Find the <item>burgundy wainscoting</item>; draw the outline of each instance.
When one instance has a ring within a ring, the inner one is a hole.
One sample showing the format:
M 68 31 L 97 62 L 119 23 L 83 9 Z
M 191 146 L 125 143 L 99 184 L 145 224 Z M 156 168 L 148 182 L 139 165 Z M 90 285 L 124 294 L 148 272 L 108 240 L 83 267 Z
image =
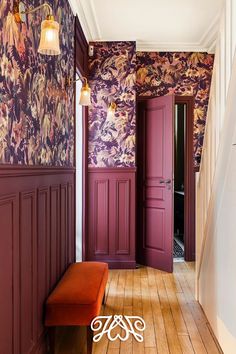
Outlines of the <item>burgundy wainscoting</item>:
M 86 259 L 92 261 L 104 261 L 108 263 L 110 268 L 135 268 L 136 264 L 135 257 L 135 195 L 136 173 L 135 168 L 89 168 L 88 173 L 88 235 L 86 247 Z
M 75 235 L 74 218 L 75 206 L 74 195 L 75 171 L 71 168 L 45 168 L 0 166 L 0 258 L 1 262 L 0 273 L 0 353 L 9 354 L 27 354 L 31 353 L 45 354 L 46 350 L 45 331 L 43 324 L 45 300 L 69 264 L 75 260 Z

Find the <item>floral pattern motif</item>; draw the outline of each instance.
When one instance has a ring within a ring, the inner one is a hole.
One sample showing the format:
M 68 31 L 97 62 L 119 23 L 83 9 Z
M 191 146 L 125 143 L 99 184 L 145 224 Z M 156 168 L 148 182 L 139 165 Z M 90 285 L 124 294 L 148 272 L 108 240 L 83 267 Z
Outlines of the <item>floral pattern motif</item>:
M 137 62 L 137 94 L 148 96 L 159 96 L 171 94 L 182 95 L 192 95 L 195 97 L 194 120 L 195 123 L 193 140 L 194 148 L 194 160 L 195 166 L 199 166 L 200 162 L 204 133 L 207 111 L 212 73 L 214 59 L 214 55 L 203 53 L 192 53 L 150 52 L 137 52 L 136 58 Z
M 89 111 L 89 166 L 104 167 L 131 167 L 135 165 L 135 120 L 136 98 L 135 81 L 136 83 L 136 49 L 135 42 L 95 42 L 97 43 L 90 43 L 94 45 L 94 55 L 89 61 L 90 75 L 89 79 L 92 95 L 92 105 Z M 117 105 L 114 119 L 107 117 L 107 111 L 109 104 L 114 101 Z
M 13 0 L 1 0 L 0 7 L 0 128 L 0 163 L 35 165 L 64 166 L 73 166 L 74 128 L 74 93 L 73 87 L 65 89 L 65 80 L 67 76 L 74 77 L 74 40 L 71 34 L 74 30 L 74 17 L 68 2 L 63 0 L 48 1 L 52 5 L 55 18 L 60 24 L 60 37 L 61 55 L 57 57 L 43 56 L 37 53 L 40 34 L 40 24 L 46 13 L 42 10 L 33 14 L 27 15 L 27 23 L 17 25 L 12 14 Z M 34 7 L 40 5 L 44 0 L 31 0 L 30 5 Z
M 93 43 L 95 50 L 95 54 L 90 60 L 90 83 L 92 91 L 92 106 L 89 112 L 89 166 L 104 167 L 131 167 L 135 166 L 135 126 L 136 122 L 135 115 L 136 95 L 159 96 L 171 94 L 182 95 L 193 95 L 195 99 L 194 117 L 195 121 L 193 141 L 194 147 L 194 163 L 197 167 L 200 163 L 211 81 L 214 59 L 214 55 L 203 53 L 173 52 L 135 52 L 135 42 L 107 42 L 99 43 Z M 107 118 L 107 106 L 114 99 L 118 106 L 115 118 L 111 120 Z

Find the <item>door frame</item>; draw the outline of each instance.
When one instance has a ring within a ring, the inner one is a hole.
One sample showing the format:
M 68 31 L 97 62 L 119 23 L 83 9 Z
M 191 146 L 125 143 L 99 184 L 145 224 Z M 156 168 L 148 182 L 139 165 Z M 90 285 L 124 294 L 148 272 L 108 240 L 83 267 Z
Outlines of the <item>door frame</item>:
M 185 195 L 184 196 L 184 257 L 185 261 L 195 261 L 195 177 L 194 160 L 193 139 L 194 117 L 194 96 L 183 96 L 175 95 L 175 104 L 178 103 L 186 104 L 186 125 L 185 148 L 184 180 Z M 137 111 L 138 109 L 138 102 L 147 100 L 159 96 L 137 96 Z M 137 147 L 138 141 L 137 139 L 136 150 L 137 155 Z M 139 166 L 137 166 L 137 170 L 139 169 Z M 138 210 L 137 211 L 137 215 L 139 215 Z M 139 172 L 137 171 L 137 176 Z
M 88 212 L 87 214 L 88 204 L 87 198 L 88 192 L 88 114 L 88 107 L 83 106 L 82 111 L 83 129 L 82 136 L 83 134 L 82 159 L 82 184 L 83 188 L 82 199 L 82 260 L 85 261 L 87 257 L 87 251 L 86 246 L 88 230 Z M 74 80 L 77 72 L 81 79 L 84 77 L 88 78 L 88 51 L 89 45 L 85 36 L 81 25 L 78 17 L 76 14 L 75 21 L 75 33 L 74 37 L 75 47 L 74 72 Z M 76 154 L 76 141 L 74 141 L 74 166 L 76 167 L 75 163 L 76 159 L 75 152 Z M 77 105 L 76 99 L 74 99 L 75 110 Z M 75 230 L 75 236 L 76 234 L 76 220 L 74 224 Z M 74 93 L 76 89 L 76 83 L 74 83 Z M 74 129 L 76 129 L 76 124 L 74 124 Z M 76 208 L 76 199 L 75 201 L 75 210 Z M 76 182 L 75 187 L 76 189 Z M 76 244 L 76 237 L 75 242 Z M 76 191 L 75 194 L 76 197 Z
M 175 95 L 175 104 L 181 103 L 186 105 L 186 124 L 185 147 L 185 153 L 184 176 L 184 237 L 184 259 L 187 261 L 195 261 L 195 181 L 194 160 L 193 139 L 194 117 L 194 96 L 181 96 Z

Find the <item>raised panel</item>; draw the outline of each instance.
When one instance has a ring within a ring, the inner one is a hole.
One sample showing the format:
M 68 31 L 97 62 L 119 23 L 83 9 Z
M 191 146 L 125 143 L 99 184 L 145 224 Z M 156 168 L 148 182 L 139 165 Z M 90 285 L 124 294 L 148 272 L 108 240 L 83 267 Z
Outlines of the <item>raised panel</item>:
M 60 206 L 61 204 L 60 219 L 60 231 L 61 229 L 60 236 L 60 271 L 62 274 L 65 270 L 67 265 L 67 231 L 68 233 L 67 224 L 67 184 L 63 185 L 61 185 L 61 191 L 60 195 L 61 201 Z
M 30 353 L 36 343 L 37 335 L 37 313 L 36 309 L 37 287 L 37 276 L 36 272 L 37 268 L 36 245 L 37 247 L 36 238 L 36 193 L 33 189 L 33 191 L 22 192 L 20 195 L 20 272 L 20 341 L 21 353 Z
M 17 216 L 16 203 L 16 195 L 8 196 L 0 198 L 0 228 L 1 232 L 0 243 L 0 258 L 1 262 L 0 273 L 0 320 L 0 353 L 15 353 L 19 352 L 19 329 L 16 325 L 18 321 L 19 305 L 16 300 L 18 286 L 19 268 L 18 261 L 19 259 L 17 253 L 19 245 L 18 242 L 18 233 L 16 227 Z
M 88 188 L 89 192 L 88 207 L 88 220 L 89 218 L 88 232 L 87 255 L 86 260 L 93 261 L 103 261 L 108 263 L 110 268 L 134 268 L 136 264 L 135 259 L 135 172 L 134 168 L 89 168 L 89 181 Z
M 93 218 L 94 228 L 94 251 L 95 255 L 107 255 L 109 252 L 109 183 L 108 179 L 103 179 L 99 180 L 94 180 L 94 208 L 93 212 L 94 214 Z
M 159 108 L 148 109 L 148 119 L 146 119 L 145 124 L 146 148 L 146 177 L 150 178 L 155 177 L 162 177 L 164 174 L 164 148 L 163 143 L 164 145 L 164 134 L 165 124 L 164 120 L 165 116 L 164 107 L 157 107 Z M 157 148 L 161 150 L 157 151 Z
M 39 188 L 38 191 L 38 209 L 37 213 L 38 217 L 38 226 L 37 247 L 38 257 L 37 255 L 38 267 L 37 277 L 38 291 L 37 297 L 38 301 L 38 336 L 41 336 L 44 330 L 43 319 L 43 311 L 45 300 L 49 292 L 50 288 L 50 224 L 50 199 L 49 188 Z
M 144 243 L 144 248 L 149 249 L 155 249 L 161 251 L 165 250 L 164 249 L 164 244 L 165 246 L 164 237 L 165 233 L 164 232 L 164 226 L 165 210 L 163 209 L 152 207 L 146 207 L 145 212 L 145 230 L 144 234 L 145 236 L 143 241 Z M 158 225 L 158 227 L 155 226 Z
M 130 252 L 130 180 L 116 180 L 116 208 L 115 219 L 116 231 L 115 250 L 116 255 L 128 255 Z
M 145 192 L 146 196 L 146 200 L 156 200 L 163 201 L 164 199 L 164 194 L 163 196 L 164 191 L 163 188 L 157 187 L 148 187 L 150 186 L 146 187 Z
M 51 265 L 50 274 L 50 279 L 51 287 L 53 287 L 57 281 L 58 280 L 59 272 L 59 263 L 60 231 L 60 197 L 59 192 L 60 194 L 59 185 L 55 185 L 51 187 L 50 198 L 51 202 L 50 207 L 51 218 L 50 216 L 51 224 L 50 231 L 51 235 L 50 240 L 51 245 L 50 246 L 51 253 L 50 254 Z

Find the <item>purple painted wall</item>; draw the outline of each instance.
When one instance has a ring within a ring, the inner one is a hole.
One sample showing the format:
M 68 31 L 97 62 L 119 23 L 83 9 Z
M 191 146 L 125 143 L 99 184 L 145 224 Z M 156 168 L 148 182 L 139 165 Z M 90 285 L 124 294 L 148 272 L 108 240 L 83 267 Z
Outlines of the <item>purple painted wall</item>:
M 52 0 L 48 1 L 52 6 L 55 18 L 60 24 L 60 33 L 61 55 L 57 57 L 43 56 L 37 53 L 39 42 L 41 19 L 45 17 L 46 12 L 43 10 L 27 16 L 28 20 L 26 24 L 17 25 L 12 14 L 13 0 L 3 0 L 0 4 L 0 163 L 34 165 L 72 166 L 73 162 L 74 130 L 74 98 L 73 87 L 64 91 L 66 76 L 73 77 L 74 65 L 74 17 L 68 1 L 58 0 Z M 38 0 L 33 0 L 29 2 L 33 7 L 43 3 Z
M 152 95 L 160 96 L 169 94 L 186 95 L 195 95 L 195 122 L 193 142 L 194 146 L 194 160 L 195 166 L 199 166 L 203 141 L 209 94 L 214 58 L 214 56 L 204 53 L 175 53 L 165 52 L 161 53 L 151 52 L 135 52 L 135 42 L 95 42 L 94 47 L 94 57 L 90 58 L 90 81 L 92 92 L 92 106 L 89 112 L 89 167 L 133 167 L 135 163 L 135 137 L 136 115 L 135 109 L 136 101 L 136 94 L 148 96 Z M 118 104 L 116 120 L 108 120 L 106 116 L 108 103 L 113 100 Z
M 135 81 L 136 83 L 136 51 L 135 42 L 99 42 L 94 44 L 94 56 L 90 58 L 89 65 L 90 75 L 89 79 L 91 87 L 92 97 L 92 105 L 89 111 L 89 166 L 104 167 L 133 167 L 135 164 L 135 120 L 136 98 Z M 111 101 L 115 101 L 117 105 L 116 119 L 107 119 L 107 109 Z

